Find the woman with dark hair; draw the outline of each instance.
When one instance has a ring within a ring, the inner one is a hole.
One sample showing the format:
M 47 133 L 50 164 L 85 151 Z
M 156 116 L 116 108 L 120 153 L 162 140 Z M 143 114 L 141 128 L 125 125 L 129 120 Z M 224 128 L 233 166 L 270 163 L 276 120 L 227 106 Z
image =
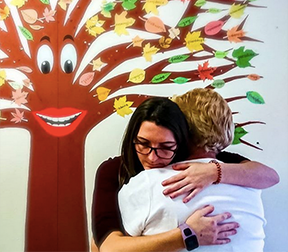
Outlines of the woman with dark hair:
M 123 140 L 121 153 L 122 161 L 121 171 L 120 172 L 121 184 L 129 182 L 129 178 L 137 174 L 143 170 L 143 166 L 139 160 L 135 148 L 135 147 L 142 143 L 137 140 L 137 135 L 141 126 L 144 121 L 150 122 L 154 122 L 156 125 L 164 127 L 173 132 L 177 145 L 176 147 L 175 145 L 172 152 L 173 156 L 173 162 L 184 160 L 189 156 L 189 130 L 187 122 L 184 115 L 180 110 L 177 104 L 166 98 L 155 97 L 155 98 L 146 100 L 140 105 L 131 118 L 126 130 L 126 133 Z
M 110 159 L 101 164 L 97 172 L 93 197 L 92 216 L 92 220 L 93 236 L 97 246 L 101 252 L 116 252 L 120 251 L 131 252 L 176 251 L 185 248 L 179 227 L 157 235 L 134 237 L 124 236 L 125 232 L 122 226 L 117 197 L 118 192 L 124 182 L 125 183 L 133 176 L 143 170 L 143 166 L 147 168 L 158 167 L 163 167 L 172 162 L 183 160 L 187 157 L 189 149 L 188 145 L 189 133 L 187 123 L 181 111 L 176 104 L 166 98 L 152 98 L 143 102 L 135 111 L 132 116 L 127 128 L 122 146 L 121 157 Z M 200 245 L 217 245 L 229 243 L 230 239 L 228 237 L 235 234 L 238 223 L 234 222 L 223 224 L 219 223 L 231 217 L 228 212 L 211 217 L 206 215 L 213 212 L 213 206 L 207 206 L 203 208 L 196 210 L 185 222 L 195 230 Z M 245 158 L 235 154 L 224 152 L 217 158 L 222 161 L 228 163 L 232 162 L 237 163 L 237 167 L 234 171 L 235 176 L 239 175 L 239 184 L 246 186 L 243 176 L 243 170 L 256 171 L 260 174 L 273 173 L 271 168 L 258 163 L 248 165 L 249 161 Z M 206 176 L 217 179 L 217 170 L 213 169 L 202 169 L 204 174 L 200 174 L 201 179 Z M 225 177 L 225 170 L 236 164 L 225 164 L 222 168 L 223 177 Z M 269 186 L 271 182 L 262 181 L 258 186 L 262 188 Z M 211 167 L 211 164 L 202 164 Z

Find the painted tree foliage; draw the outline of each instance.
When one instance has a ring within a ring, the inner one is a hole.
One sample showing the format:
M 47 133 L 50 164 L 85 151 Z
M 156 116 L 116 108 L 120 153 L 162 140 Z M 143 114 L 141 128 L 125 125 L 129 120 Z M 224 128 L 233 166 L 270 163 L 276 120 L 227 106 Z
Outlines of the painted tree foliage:
M 87 220 L 85 205 L 84 156 L 84 142 L 88 132 L 100 122 L 114 113 L 124 117 L 132 112 L 131 107 L 135 107 L 152 94 L 134 92 L 134 87 L 175 85 L 175 94 L 179 85 L 188 85 L 192 88 L 197 87 L 200 80 L 208 88 L 224 88 L 239 79 L 245 82 L 258 80 L 262 77 L 256 74 L 252 59 L 258 55 L 256 48 L 247 48 L 244 42 L 264 43 L 251 35 L 247 35 L 245 29 L 249 23 L 249 17 L 245 13 L 248 8 L 262 8 L 260 1 L 212 0 L 208 1 L 166 0 L 122 0 L 118 1 L 52 0 L 5 0 L 0 3 L 0 127 L 17 127 L 27 129 L 31 135 L 31 154 L 26 225 L 26 242 L 25 246 L 27 251 L 84 251 L 88 249 Z M 243 143 L 255 148 L 261 149 L 241 139 L 246 134 L 245 125 L 264 122 L 250 120 L 246 122 L 237 122 L 235 134 L 234 144 Z M 227 98 L 228 102 L 243 99 L 256 104 L 263 104 L 264 100 L 257 91 L 253 90 L 235 97 Z M 234 75 L 236 69 L 250 69 L 250 74 Z M 218 49 L 219 42 L 227 46 L 226 50 Z

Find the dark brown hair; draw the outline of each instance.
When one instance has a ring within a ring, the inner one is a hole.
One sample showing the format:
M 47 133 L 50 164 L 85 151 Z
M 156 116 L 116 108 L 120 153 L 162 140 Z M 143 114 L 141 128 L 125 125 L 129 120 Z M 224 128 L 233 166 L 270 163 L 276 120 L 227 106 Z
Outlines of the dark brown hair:
M 177 152 L 172 162 L 175 162 L 184 160 L 188 157 L 189 151 L 189 130 L 187 122 L 184 115 L 179 108 L 177 104 L 167 98 L 159 97 L 154 97 L 143 101 L 134 112 L 127 126 L 122 144 L 121 155 L 122 162 L 120 172 L 120 184 L 122 185 L 128 182 L 131 177 L 139 173 L 143 168 L 139 160 L 133 143 L 136 138 L 142 123 L 145 121 L 154 122 L 156 125 L 164 127 L 168 129 L 173 133 L 178 146 Z

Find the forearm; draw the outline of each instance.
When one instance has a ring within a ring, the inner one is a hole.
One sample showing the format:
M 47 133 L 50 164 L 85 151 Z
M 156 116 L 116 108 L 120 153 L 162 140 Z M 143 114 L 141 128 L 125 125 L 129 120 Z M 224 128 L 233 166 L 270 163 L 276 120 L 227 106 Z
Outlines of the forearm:
M 247 161 L 237 164 L 231 164 L 221 163 L 222 172 L 222 176 L 221 183 L 231 184 L 248 187 L 260 189 L 264 189 L 273 186 L 279 182 L 279 176 L 275 170 L 261 163 L 254 161 Z
M 115 231 L 110 234 L 100 246 L 100 252 L 136 252 L 134 251 L 141 252 L 158 252 L 160 251 L 175 252 L 181 249 L 184 249 L 184 244 L 182 238 L 180 228 L 176 228 L 172 230 L 164 233 L 148 236 L 142 236 L 136 237 L 126 236 L 122 233 L 118 231 Z

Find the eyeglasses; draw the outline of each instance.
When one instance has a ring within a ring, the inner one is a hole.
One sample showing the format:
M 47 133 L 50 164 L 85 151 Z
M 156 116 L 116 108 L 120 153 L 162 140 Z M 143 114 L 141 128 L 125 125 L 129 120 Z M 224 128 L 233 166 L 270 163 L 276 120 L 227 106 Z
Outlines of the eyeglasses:
M 140 142 L 134 142 L 136 152 L 141 154 L 144 155 L 148 155 L 154 150 L 157 157 L 161 158 L 162 159 L 170 159 L 174 157 L 176 155 L 177 147 L 173 150 L 169 148 L 155 148 L 147 145 Z M 173 148 L 178 145 L 176 143 L 173 147 L 172 145 L 171 148 Z

